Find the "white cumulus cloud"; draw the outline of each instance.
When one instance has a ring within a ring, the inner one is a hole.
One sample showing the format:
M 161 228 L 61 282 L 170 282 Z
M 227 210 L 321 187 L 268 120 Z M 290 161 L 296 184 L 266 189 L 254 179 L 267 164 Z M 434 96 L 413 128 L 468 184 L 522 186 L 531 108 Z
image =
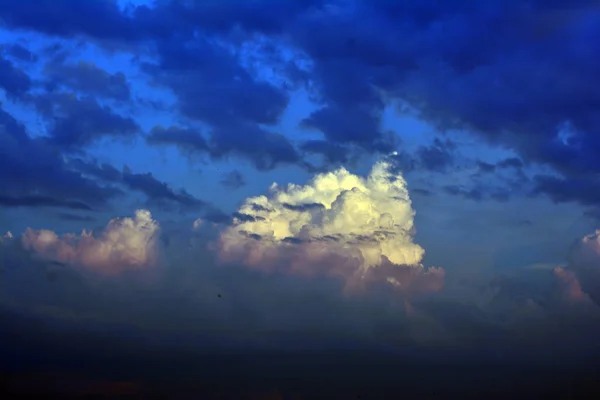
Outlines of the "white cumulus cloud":
M 413 242 L 414 228 L 414 212 L 405 180 L 401 175 L 391 173 L 390 163 L 383 161 L 374 165 L 369 175 L 365 178 L 352 174 L 343 168 L 327 173 L 317 175 L 306 185 L 272 185 L 267 195 L 248 198 L 239 209 L 232 225 L 222 232 L 219 242 L 219 254 L 222 261 L 229 262 L 241 262 L 250 267 L 271 270 L 283 269 L 288 272 L 311 275 L 318 274 L 340 276 L 352 283 L 377 280 L 390 283 L 403 290 L 439 290 L 443 284 L 444 270 L 440 268 L 425 269 L 421 263 L 425 249 Z
M 158 255 L 157 249 L 159 225 L 152 217 L 151 213 L 146 210 L 138 210 L 133 218 L 116 218 L 111 220 L 103 231 L 96 236 L 84 230 L 81 235 L 67 234 L 60 236 L 54 231 L 43 229 L 39 230 L 27 229 L 22 237 L 23 246 L 27 249 L 33 251 L 45 259 L 89 269 L 101 273 L 110 275 L 119 273 L 129 269 L 140 269 L 155 263 Z

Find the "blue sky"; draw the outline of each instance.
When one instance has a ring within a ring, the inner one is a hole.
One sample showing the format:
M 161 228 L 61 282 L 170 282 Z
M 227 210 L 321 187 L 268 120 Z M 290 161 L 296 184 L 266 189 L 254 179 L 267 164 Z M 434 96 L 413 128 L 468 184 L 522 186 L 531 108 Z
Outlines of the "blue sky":
M 291 286 L 316 291 L 321 279 L 345 282 L 344 294 L 358 274 L 374 286 L 380 278 L 407 279 L 397 297 L 414 304 L 423 296 L 440 302 L 466 298 L 473 307 L 492 300 L 477 293 L 482 284 L 496 297 L 525 280 L 534 292 L 505 300 L 518 309 L 549 304 L 534 293 L 546 284 L 592 302 L 573 307 L 597 309 L 600 257 L 588 235 L 597 229 L 600 199 L 599 125 L 600 10 L 594 1 L 475 2 L 471 1 L 261 1 L 183 2 L 39 0 L 0 3 L 0 230 L 12 233 L 2 242 L 5 264 L 60 265 L 97 289 L 99 298 L 123 289 L 125 280 L 142 292 L 139 273 L 152 263 L 154 290 L 168 294 L 188 279 L 206 290 L 223 284 L 241 298 L 278 283 L 260 280 L 274 270 L 293 277 Z M 61 278 L 49 290 L 43 280 L 21 273 L 4 301 L 46 315 L 56 315 L 40 305 L 56 294 Z M 190 263 L 201 259 L 205 265 L 236 264 L 230 272 L 196 272 Z M 366 227 L 388 219 L 394 219 L 393 239 L 381 239 L 377 229 Z M 108 267 L 110 279 L 95 287 L 93 274 Z M 200 311 L 210 314 L 205 298 L 190 291 Z M 55 307 L 72 312 L 72 300 L 61 299 Z M 379 165 L 387 170 L 384 181 L 374 175 Z M 502 291 L 495 286 L 501 277 L 511 283 Z M 164 272 L 180 263 L 185 273 Z M 123 291 L 121 301 L 131 301 L 132 292 Z M 574 314 L 561 303 L 558 314 Z M 111 320 L 116 304 L 100 320 Z M 308 185 L 302 189 L 285 189 L 287 184 Z M 331 267 L 353 265 L 341 272 Z M 77 236 L 85 228 L 92 236 Z M 68 290 L 80 290 L 69 280 Z

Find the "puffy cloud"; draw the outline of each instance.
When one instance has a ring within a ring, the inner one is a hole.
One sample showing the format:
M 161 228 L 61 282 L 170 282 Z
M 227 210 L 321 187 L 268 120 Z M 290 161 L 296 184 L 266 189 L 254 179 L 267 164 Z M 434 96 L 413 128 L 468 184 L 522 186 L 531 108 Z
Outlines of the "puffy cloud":
M 593 233 L 585 236 L 575 244 L 570 256 L 570 261 L 579 265 L 587 265 L 596 263 L 600 255 L 600 230 L 597 230 Z
M 600 305 L 600 230 L 596 230 L 595 233 L 584 236 L 581 240 L 577 241 L 571 250 L 569 258 L 569 267 L 575 274 L 584 292 L 588 293 L 590 297 L 596 304 Z
M 193 225 L 193 229 L 198 229 L 203 226 L 205 222 L 202 218 L 199 218 L 195 220 L 192 225 Z
M 575 302 L 586 302 L 590 300 L 587 294 L 582 290 L 581 285 L 574 272 L 570 270 L 566 269 L 562 267 L 556 267 L 554 270 L 554 274 L 558 279 L 562 286 L 563 292 L 565 297 L 568 301 Z
M 159 225 L 152 217 L 151 213 L 146 210 L 138 210 L 133 218 L 117 218 L 110 220 L 103 232 L 96 236 L 90 232 L 84 230 L 81 235 L 67 234 L 60 236 L 54 231 L 43 229 L 39 230 L 27 229 L 23 235 L 22 242 L 25 248 L 33 251 L 43 258 L 53 261 L 80 267 L 110 275 L 117 274 L 126 270 L 143 268 L 153 264 L 157 261 L 158 253 L 158 237 Z
M 219 242 L 219 255 L 223 262 L 241 262 L 251 268 L 277 270 L 300 274 L 337 276 L 346 279 L 350 285 L 364 281 L 386 281 L 404 291 L 438 290 L 442 287 L 445 273 L 441 268 L 425 269 L 421 263 L 425 249 L 413 242 L 414 226 L 414 212 L 405 180 L 401 175 L 393 173 L 390 162 L 382 161 L 374 165 L 369 175 L 365 178 L 352 174 L 343 168 L 330 172 L 317 175 L 305 186 L 290 184 L 285 187 L 273 184 L 270 189 L 269 194 L 246 199 L 235 215 L 233 224 L 222 232 Z

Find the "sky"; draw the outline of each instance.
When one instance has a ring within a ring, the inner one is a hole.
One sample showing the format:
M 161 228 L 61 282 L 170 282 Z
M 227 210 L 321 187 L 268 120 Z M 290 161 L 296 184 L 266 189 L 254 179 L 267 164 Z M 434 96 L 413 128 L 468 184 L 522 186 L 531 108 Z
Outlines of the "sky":
M 592 0 L 471 1 L 292 0 L 150 1 L 7 0 L 0 2 L 0 236 L 0 308 L 4 325 L 29 334 L 22 340 L 10 333 L 4 338 L 23 348 L 41 342 L 43 357 L 3 363 L 2 369 L 34 368 L 71 369 L 50 349 L 80 340 L 60 339 L 61 335 L 87 338 L 69 350 L 75 363 L 85 359 L 90 369 L 102 355 L 94 335 L 108 337 L 132 355 L 113 355 L 129 366 L 146 357 L 214 353 L 257 359 L 262 352 L 301 352 L 309 365 L 320 365 L 326 354 L 368 354 L 381 365 L 394 359 L 402 365 L 454 364 L 581 366 L 600 353 L 600 178 L 600 91 L 600 3 Z M 359 376 L 370 376 L 398 378 L 390 367 L 364 371 Z M 132 366 L 121 368 L 127 380 L 151 379 Z M 301 367 L 288 374 L 304 377 Z M 265 377 L 280 367 L 265 367 Z

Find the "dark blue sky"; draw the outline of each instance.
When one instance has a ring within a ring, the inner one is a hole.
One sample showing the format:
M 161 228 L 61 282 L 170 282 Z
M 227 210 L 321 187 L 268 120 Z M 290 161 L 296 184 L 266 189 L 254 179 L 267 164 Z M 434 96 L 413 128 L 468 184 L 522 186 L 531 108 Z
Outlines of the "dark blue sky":
M 89 274 L 105 267 L 111 277 L 153 264 L 152 278 L 120 277 L 159 286 L 162 294 L 177 289 L 199 302 L 207 314 L 207 300 L 194 292 L 216 287 L 249 296 L 265 285 L 311 285 L 328 292 L 320 277 L 335 280 L 342 276 L 347 285 L 368 269 L 373 282 L 402 280 L 402 299 L 417 292 L 480 306 L 498 299 L 510 313 L 561 307 L 537 293 L 559 284 L 565 295 L 599 297 L 600 246 L 597 238 L 584 237 L 597 228 L 600 207 L 600 3 L 592 0 L 477 1 L 473 0 L 372 1 L 152 1 L 0 0 L 0 230 L 13 233 L 1 246 L 6 265 L 33 264 L 52 269 L 54 288 L 64 281 L 74 292 L 89 284 Z M 32 276 L 15 272 L 15 297 L 7 300 L 36 308 L 58 289 L 45 289 L 47 276 Z M 292 273 L 292 283 L 270 283 L 238 266 Z M 231 273 L 194 271 L 193 262 L 212 263 L 235 263 Z M 102 282 L 101 296 L 116 289 L 125 303 L 133 295 L 118 284 Z M 76 294 L 56 302 L 57 309 L 71 308 Z M 163 266 L 185 265 L 179 273 L 164 273 Z M 430 309 L 426 324 L 444 325 Z M 441 267 L 443 275 L 426 275 L 429 266 Z M 92 236 L 59 236 L 84 229 Z M 145 323 L 161 325 L 161 319 L 148 314 Z M 334 267 L 349 262 L 360 273 Z M 387 175 L 368 174 L 384 164 Z M 291 323 L 283 310 L 276 309 L 284 324 Z

